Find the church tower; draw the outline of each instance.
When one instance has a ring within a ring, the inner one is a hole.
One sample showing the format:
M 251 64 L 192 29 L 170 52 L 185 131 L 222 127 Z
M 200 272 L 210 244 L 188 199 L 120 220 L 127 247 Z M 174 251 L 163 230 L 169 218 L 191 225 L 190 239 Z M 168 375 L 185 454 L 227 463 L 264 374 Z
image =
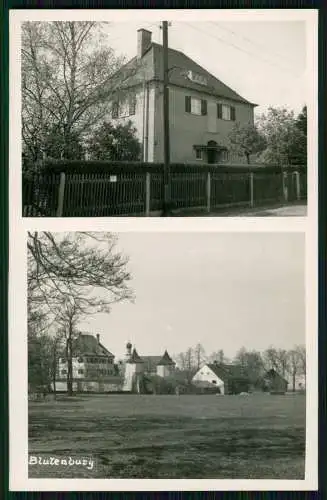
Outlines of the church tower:
M 161 359 L 157 365 L 157 375 L 161 377 L 166 377 L 171 375 L 174 371 L 175 367 L 175 363 L 171 358 L 168 353 L 166 349 Z
M 134 348 L 130 356 L 126 361 L 125 368 L 125 373 L 124 380 L 123 391 L 132 391 L 136 381 L 139 374 L 143 373 L 144 369 L 144 362 L 138 354 L 135 348 Z

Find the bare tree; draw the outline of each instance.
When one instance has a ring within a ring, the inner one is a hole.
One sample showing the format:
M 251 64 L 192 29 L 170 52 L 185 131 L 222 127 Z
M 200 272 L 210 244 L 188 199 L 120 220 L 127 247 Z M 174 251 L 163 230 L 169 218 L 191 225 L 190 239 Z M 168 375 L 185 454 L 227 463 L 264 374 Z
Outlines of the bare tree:
M 217 362 L 220 364 L 227 364 L 231 361 L 225 356 L 224 350 L 223 349 L 219 349 L 221 350 L 215 351 L 208 356 L 207 358 L 207 362 L 210 363 Z
M 110 101 L 114 93 L 123 92 L 124 84 L 135 72 L 135 65 L 125 67 L 118 77 L 117 72 L 123 66 L 124 58 L 116 56 L 111 48 L 105 43 L 103 27 L 106 23 L 90 22 L 56 22 L 23 22 L 22 27 L 22 135 L 26 152 L 33 160 L 42 159 L 50 153 L 56 158 L 70 158 L 77 154 L 82 142 L 94 125 L 98 124 L 107 116 L 110 109 Z
M 85 315 L 102 312 L 109 313 L 112 304 L 126 300 L 133 300 L 134 296 L 128 284 L 131 279 L 131 275 L 126 269 L 128 259 L 115 250 L 116 237 L 109 233 L 63 233 L 55 234 L 47 232 L 39 233 L 28 233 L 28 286 L 29 318 L 30 328 L 37 328 L 39 323 L 33 325 L 33 317 L 42 317 L 47 326 L 60 325 L 66 336 L 66 350 L 68 366 L 67 375 L 67 387 L 68 393 L 72 393 L 72 359 L 73 353 L 72 344 L 77 325 Z
M 298 354 L 299 364 L 300 373 L 304 376 L 305 384 L 306 386 L 306 350 L 305 345 L 297 345 L 295 348 L 295 349 Z
M 198 371 L 199 369 L 205 360 L 205 350 L 201 343 L 199 343 L 195 346 L 194 350 L 195 366 Z
M 278 371 L 279 367 L 279 359 L 277 349 L 275 349 L 275 348 L 271 346 L 263 352 L 263 354 L 262 358 L 266 369 L 273 369 L 277 371 Z
M 263 374 L 264 366 L 261 354 L 260 352 L 254 350 L 248 351 L 243 346 L 237 353 L 234 359 L 234 363 L 242 367 L 243 372 L 248 378 L 251 383 L 255 386 L 259 383 Z
M 289 372 L 291 376 L 292 380 L 292 391 L 295 392 L 296 388 L 296 378 L 299 373 L 300 369 L 300 359 L 299 352 L 295 349 L 293 349 L 289 351 Z

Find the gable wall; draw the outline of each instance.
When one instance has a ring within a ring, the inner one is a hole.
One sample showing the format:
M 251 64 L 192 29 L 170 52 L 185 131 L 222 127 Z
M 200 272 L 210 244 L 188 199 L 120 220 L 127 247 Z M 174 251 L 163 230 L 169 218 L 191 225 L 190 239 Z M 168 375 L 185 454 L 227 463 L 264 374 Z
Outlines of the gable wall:
M 254 122 L 254 115 L 253 108 L 250 104 L 234 102 L 227 99 L 219 99 L 205 93 L 178 87 L 171 86 L 169 104 L 170 138 L 171 162 L 183 162 L 204 163 L 204 160 L 197 160 L 193 149 L 193 145 L 207 144 L 209 140 L 214 140 L 220 145 L 228 146 L 228 135 L 236 122 L 219 119 L 217 117 L 217 103 L 226 104 L 235 107 L 236 113 L 236 121 L 245 124 Z M 155 133 L 154 146 L 154 161 L 162 162 L 164 158 L 163 129 L 163 89 L 162 84 L 157 84 L 155 103 L 155 122 L 154 129 Z M 204 116 L 194 115 L 185 111 L 185 96 L 195 97 L 201 99 L 205 99 L 207 103 L 208 114 Z

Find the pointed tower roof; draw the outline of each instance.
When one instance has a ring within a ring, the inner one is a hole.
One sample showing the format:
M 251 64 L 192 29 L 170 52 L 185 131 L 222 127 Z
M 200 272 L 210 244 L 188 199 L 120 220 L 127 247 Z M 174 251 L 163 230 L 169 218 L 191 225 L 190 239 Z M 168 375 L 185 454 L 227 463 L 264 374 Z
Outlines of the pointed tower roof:
M 143 363 L 143 361 L 139 355 L 138 354 L 135 348 L 134 348 L 132 352 L 131 356 L 127 362 L 128 363 L 133 363 L 131 364 L 138 363 Z
M 166 349 L 164 353 L 164 354 L 159 362 L 157 366 L 164 365 L 175 365 L 175 363 L 169 355 Z

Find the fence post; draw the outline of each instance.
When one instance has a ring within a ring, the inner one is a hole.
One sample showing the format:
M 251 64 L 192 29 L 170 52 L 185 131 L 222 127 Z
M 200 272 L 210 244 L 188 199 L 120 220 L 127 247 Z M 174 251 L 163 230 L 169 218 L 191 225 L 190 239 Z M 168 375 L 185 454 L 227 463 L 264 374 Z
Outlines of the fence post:
M 248 175 L 250 175 L 250 207 L 253 208 L 254 206 L 254 173 L 252 172 Z
M 297 200 L 300 200 L 301 198 L 301 194 L 300 177 L 300 173 L 297 171 L 294 172 L 295 177 L 296 187 L 296 196 Z
M 151 197 L 150 199 L 151 194 L 150 190 L 151 182 L 151 176 L 150 172 L 146 172 L 146 191 L 145 210 L 145 216 L 148 217 L 149 217 L 150 213 L 150 203 Z
M 283 172 L 282 175 L 283 194 L 284 201 L 287 202 L 288 202 L 288 188 L 287 184 L 288 178 L 288 174 L 287 172 Z
M 207 176 L 206 190 L 207 202 L 207 212 L 210 213 L 211 207 L 211 173 L 209 172 L 208 171 Z
M 60 179 L 58 195 L 58 201 L 56 215 L 57 217 L 61 217 L 63 214 L 64 201 L 65 187 L 65 174 L 66 173 L 62 172 L 60 174 Z

